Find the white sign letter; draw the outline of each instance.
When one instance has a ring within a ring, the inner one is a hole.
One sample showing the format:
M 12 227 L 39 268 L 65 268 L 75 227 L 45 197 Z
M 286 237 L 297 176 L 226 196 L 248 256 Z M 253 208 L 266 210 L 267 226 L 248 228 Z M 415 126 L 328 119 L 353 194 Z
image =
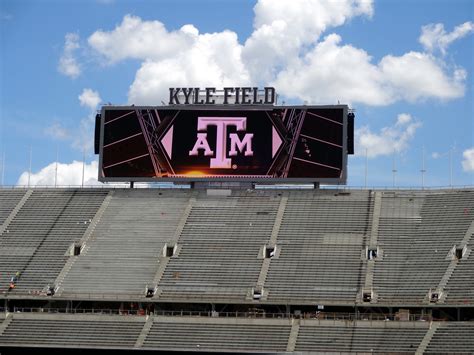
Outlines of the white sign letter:
M 197 140 L 193 148 L 189 153 L 190 156 L 197 156 L 198 154 L 198 150 L 200 149 L 204 149 L 204 155 L 207 156 L 211 156 L 215 153 L 210 149 L 208 142 L 207 141 L 207 133 L 198 133 L 197 136 Z
M 253 156 L 252 143 L 253 134 L 251 133 L 245 134 L 245 135 L 242 141 L 241 141 L 236 133 L 232 133 L 228 136 L 230 136 L 230 147 L 229 156 L 237 156 L 238 153 L 237 150 L 242 153 L 245 147 L 245 151 L 244 155 L 247 156 Z

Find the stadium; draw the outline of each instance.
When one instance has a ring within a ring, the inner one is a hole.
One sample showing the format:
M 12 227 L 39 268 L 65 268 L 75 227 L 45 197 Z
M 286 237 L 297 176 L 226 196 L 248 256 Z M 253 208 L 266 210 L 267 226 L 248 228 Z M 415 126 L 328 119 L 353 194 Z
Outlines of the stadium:
M 203 105 L 184 105 L 179 101 L 165 107 L 104 107 L 96 119 L 96 152 L 100 158 L 99 180 L 112 183 L 98 188 L 0 188 L 0 353 L 65 352 L 113 352 L 360 353 L 474 353 L 474 266 L 472 248 L 474 229 L 474 189 L 358 189 L 345 187 L 348 154 L 353 153 L 354 114 L 344 105 L 313 107 L 283 107 L 259 103 L 256 96 L 251 105 L 211 103 L 209 96 Z M 138 186 L 133 184 L 172 181 L 174 187 Z M 113 182 L 130 182 L 130 188 L 114 187 Z

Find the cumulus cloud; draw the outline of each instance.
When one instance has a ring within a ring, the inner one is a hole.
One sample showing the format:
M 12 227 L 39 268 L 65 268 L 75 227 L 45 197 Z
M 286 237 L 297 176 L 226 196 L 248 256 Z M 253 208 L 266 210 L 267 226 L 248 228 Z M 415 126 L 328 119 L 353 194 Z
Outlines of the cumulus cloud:
M 158 60 L 168 58 L 172 56 L 177 55 L 186 50 L 187 47 L 192 44 L 197 33 L 197 29 L 190 25 L 183 26 L 180 30 L 176 31 L 168 32 L 163 24 L 159 21 L 143 21 L 138 16 L 126 15 L 123 20 L 114 30 L 107 32 L 99 30 L 92 34 L 88 40 L 89 45 L 102 55 L 111 63 L 130 58 L 145 60 L 150 59 Z
M 239 43 L 236 32 L 229 31 L 201 34 L 193 25 L 185 25 L 178 30 L 169 32 L 160 21 L 144 21 L 137 16 L 126 15 L 121 23 L 113 30 L 108 32 L 98 31 L 91 35 L 88 40 L 91 47 L 99 53 L 110 63 L 128 59 L 138 59 L 143 61 L 129 90 L 129 103 L 140 104 L 154 104 L 166 99 L 169 87 L 182 86 L 212 86 L 221 87 L 231 85 L 241 85 L 248 84 L 251 80 L 242 61 L 241 55 L 242 47 Z
M 89 115 L 81 119 L 79 125 L 75 130 L 74 134 L 72 138 L 71 146 L 77 150 L 85 152 L 92 152 L 94 144 L 94 136 L 95 118 L 93 114 L 89 114 Z
M 67 33 L 65 37 L 65 42 L 62 53 L 60 57 L 58 67 L 58 71 L 63 74 L 74 79 L 78 77 L 81 73 L 81 68 L 75 56 L 76 52 L 80 47 L 79 40 L 79 35 L 75 33 Z
M 66 140 L 71 138 L 71 135 L 69 131 L 64 127 L 60 124 L 56 122 L 49 126 L 44 129 L 44 133 L 54 139 L 61 140 Z
M 298 1 L 272 0 L 259 0 L 255 6 L 254 31 L 245 43 L 243 54 L 244 61 L 251 68 L 253 76 L 265 81 L 271 80 L 279 68 L 294 60 L 306 46 L 316 43 L 322 33 L 329 28 L 339 26 L 356 16 L 373 16 L 373 5 L 371 0 L 341 1 L 333 1 L 305 0 Z
M 149 104 L 167 100 L 169 87 L 208 86 L 221 87 L 239 85 L 248 85 L 251 79 L 241 59 L 241 47 L 238 43 L 237 35 L 229 30 L 219 33 L 205 34 L 197 36 L 192 46 L 188 47 L 187 51 L 167 59 L 144 62 L 138 71 L 129 91 L 129 102 L 136 104 Z
M 448 47 L 451 43 L 461 38 L 466 36 L 474 31 L 474 23 L 470 21 L 459 25 L 455 27 L 452 32 L 447 33 L 442 23 L 430 24 L 426 25 L 422 27 L 422 32 L 418 40 L 427 51 L 432 52 L 439 50 L 443 54 L 445 54 Z
M 70 143 L 73 148 L 82 152 L 91 152 L 93 147 L 94 141 L 95 115 L 95 111 L 101 100 L 100 96 L 98 92 L 86 87 L 78 97 L 80 105 L 87 108 L 91 111 L 80 120 L 77 126 L 69 129 L 57 122 L 54 123 L 44 129 L 44 133 L 51 138 L 58 140 L 70 141 Z
M 411 141 L 414 137 L 417 129 L 421 126 L 421 122 L 414 121 L 410 114 L 402 113 L 397 116 L 397 120 L 392 126 L 388 126 L 381 129 L 380 132 L 372 132 L 368 125 L 355 130 L 356 154 L 362 156 L 367 152 L 367 156 L 370 158 L 374 158 L 380 156 L 385 156 L 403 152 L 407 150 Z
M 82 185 L 83 162 L 78 161 L 74 161 L 68 164 L 62 163 L 57 163 L 57 177 L 56 186 L 78 186 Z M 37 172 L 33 172 L 30 177 L 30 186 L 54 186 L 56 177 L 56 162 L 53 162 Z M 84 165 L 84 186 L 101 185 L 101 183 L 97 181 L 98 173 L 98 161 L 92 161 Z M 28 185 L 28 171 L 22 173 L 17 182 L 17 185 L 22 186 Z
M 319 34 L 327 28 L 340 25 L 352 17 L 364 14 L 370 16 L 373 10 L 372 1 L 362 0 L 353 1 L 349 0 L 323 3 L 312 0 L 296 2 L 261 0 L 255 7 L 255 30 L 244 46 L 240 44 L 235 32 L 227 30 L 221 32 L 200 34 L 194 26 L 186 25 L 175 31 L 168 31 L 160 21 L 145 21 L 136 16 L 126 15 L 121 23 L 110 31 L 98 30 L 88 38 L 89 45 L 111 64 L 126 59 L 137 59 L 143 61 L 129 90 L 129 103 L 150 104 L 166 100 L 169 87 L 180 86 L 212 86 L 247 85 L 264 81 L 267 72 L 273 72 L 273 68 L 287 62 L 292 53 L 297 57 L 302 47 L 318 40 Z M 261 62 L 266 62 L 264 71 L 260 66 Z
M 54 123 L 44 129 L 44 133 L 48 136 L 56 140 L 69 141 L 71 146 L 75 149 L 81 152 L 92 152 L 94 141 L 95 115 L 91 112 L 90 114 L 82 118 L 79 122 L 78 126 L 70 129 L 67 128 L 58 123 Z
M 91 110 L 95 110 L 101 101 L 101 98 L 98 92 L 88 88 L 84 88 L 82 92 L 78 97 L 81 106 L 83 106 L 87 107 Z
M 300 59 L 280 72 L 273 84 L 276 87 L 288 97 L 298 98 L 311 103 L 335 103 L 339 101 L 346 103 L 360 102 L 375 105 L 381 105 L 391 101 L 392 96 L 384 83 L 382 73 L 375 65 L 371 64 L 371 57 L 364 51 L 349 45 L 340 46 L 341 39 L 339 35 L 333 34 L 328 36 L 304 57 Z
M 78 97 L 81 106 L 89 108 L 90 112 L 87 116 L 82 118 L 72 137 L 72 147 L 78 150 L 83 151 L 92 151 L 94 140 L 95 112 L 98 106 L 101 101 L 101 98 L 98 92 L 88 88 L 84 88 L 82 92 Z
M 462 165 L 464 171 L 469 172 L 474 172 L 474 147 L 469 149 L 468 149 L 463 152 L 463 156 Z
M 429 54 L 417 52 L 409 52 L 399 57 L 390 55 L 384 57 L 378 65 L 386 82 L 392 93 L 392 101 L 397 101 L 401 99 L 412 102 L 429 98 L 436 98 L 444 100 L 457 98 L 464 96 L 464 84 L 466 77 L 466 72 L 462 69 L 456 69 L 451 73 L 446 72 L 444 68 L 444 63 L 439 61 Z
M 277 0 L 259 0 L 254 8 L 254 32 L 244 41 L 240 42 L 235 32 L 229 30 L 213 33 L 201 33 L 192 25 L 188 24 L 170 32 L 161 21 L 147 21 L 132 15 L 126 15 L 114 29 L 96 31 L 88 39 L 89 46 L 109 64 L 129 59 L 139 60 L 141 64 L 129 89 L 127 101 L 131 104 L 156 104 L 161 101 L 168 101 L 168 87 L 197 86 L 212 86 L 216 87 L 265 84 L 273 85 L 283 97 L 298 99 L 312 104 L 341 102 L 350 104 L 357 103 L 379 106 L 401 101 L 413 102 L 430 99 L 448 100 L 464 96 L 466 77 L 466 71 L 435 56 L 432 51 L 422 52 L 411 51 L 400 55 L 385 55 L 376 63 L 365 50 L 343 42 L 338 34 L 330 34 L 321 39 L 322 35 L 330 29 L 344 24 L 358 16 L 371 18 L 375 9 L 371 0 L 318 1 L 314 0 L 289 1 Z M 467 34 L 470 22 L 459 26 L 451 33 L 424 27 L 424 47 L 446 46 L 454 40 Z
M 302 99 L 311 103 L 334 103 L 338 101 L 346 103 L 361 103 L 369 105 L 387 105 L 400 100 L 404 100 L 412 102 L 430 98 L 449 99 L 460 97 L 464 94 L 464 83 L 466 75 L 465 70 L 459 69 L 450 74 L 446 72 L 442 64 L 429 54 L 416 52 L 410 52 L 400 56 L 387 55 L 377 64 L 372 63 L 372 58 L 367 52 L 349 45 L 341 45 L 341 36 L 331 33 L 304 57 L 296 61 L 280 73 L 272 84 L 287 96 Z

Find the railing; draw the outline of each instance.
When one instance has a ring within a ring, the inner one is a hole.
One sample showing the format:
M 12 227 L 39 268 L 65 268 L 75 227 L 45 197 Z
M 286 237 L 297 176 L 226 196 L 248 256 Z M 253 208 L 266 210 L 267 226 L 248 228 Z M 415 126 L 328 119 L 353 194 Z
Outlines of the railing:
M 340 190 L 344 191 L 349 190 L 372 190 L 389 191 L 394 190 L 399 191 L 408 190 L 406 191 L 419 190 L 445 190 L 468 189 L 474 188 L 474 185 L 440 186 L 428 186 L 423 187 L 419 186 L 358 186 L 334 185 L 321 185 L 319 189 L 326 190 Z M 55 186 L 51 185 L 0 185 L 0 189 L 59 189 L 63 188 L 98 189 L 129 189 L 129 183 L 113 183 L 107 184 L 103 184 L 91 185 L 59 185 Z M 135 182 L 134 188 L 177 189 L 175 190 L 189 189 L 191 185 L 185 184 L 175 184 L 166 182 L 158 183 L 143 183 Z M 277 184 L 273 185 L 260 185 L 256 184 L 256 189 L 261 190 L 293 190 L 312 189 L 314 185 L 303 184 L 299 185 L 284 184 L 282 185 Z M 231 189 L 235 187 L 223 186 L 212 186 L 211 189 Z
M 151 315 L 158 316 L 181 317 L 230 318 L 252 318 L 275 319 L 310 319 L 323 320 L 346 321 L 389 321 L 404 322 L 394 317 L 379 313 L 361 314 L 330 312 L 292 313 L 270 313 L 259 310 L 243 312 L 238 312 L 190 311 L 183 310 L 179 311 L 156 310 L 152 311 L 144 309 L 127 310 L 113 309 L 103 309 L 91 308 L 87 309 L 63 308 L 20 307 L 13 307 L 13 313 L 36 313 L 59 314 L 79 314 L 102 315 L 142 316 Z M 430 315 L 412 314 L 409 317 L 409 321 L 430 321 L 434 320 Z M 0 307 L 0 312 L 6 312 L 5 308 Z
M 129 183 L 115 183 L 113 184 L 109 184 L 87 185 L 59 185 L 55 186 L 51 185 L 30 185 L 32 186 L 24 185 L 0 185 L 0 189 L 65 189 L 125 189 L 129 189 Z M 146 188 L 169 189 L 189 189 L 189 185 L 180 185 L 182 184 L 174 185 L 171 183 L 156 183 L 151 184 L 145 183 L 135 183 L 133 188 Z

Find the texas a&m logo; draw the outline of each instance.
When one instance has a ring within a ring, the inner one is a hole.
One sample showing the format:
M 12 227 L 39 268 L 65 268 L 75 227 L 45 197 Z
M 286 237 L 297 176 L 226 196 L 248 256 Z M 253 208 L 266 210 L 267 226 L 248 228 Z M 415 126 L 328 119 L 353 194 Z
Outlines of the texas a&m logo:
M 253 156 L 252 143 L 253 133 L 246 133 L 241 141 L 240 137 L 235 133 L 227 134 L 227 128 L 233 126 L 238 131 L 246 131 L 247 117 L 198 117 L 197 129 L 198 131 L 196 141 L 191 151 L 189 151 L 189 156 L 198 156 L 202 150 L 205 156 L 216 156 L 210 159 L 210 168 L 215 169 L 228 169 L 232 168 L 232 159 L 226 156 L 232 157 L 236 156 L 240 153 L 246 156 Z M 201 131 L 206 131 L 209 126 L 216 126 L 216 134 L 215 151 L 212 150 L 207 139 L 207 133 Z M 227 136 L 230 140 L 230 146 L 228 151 L 227 142 Z

